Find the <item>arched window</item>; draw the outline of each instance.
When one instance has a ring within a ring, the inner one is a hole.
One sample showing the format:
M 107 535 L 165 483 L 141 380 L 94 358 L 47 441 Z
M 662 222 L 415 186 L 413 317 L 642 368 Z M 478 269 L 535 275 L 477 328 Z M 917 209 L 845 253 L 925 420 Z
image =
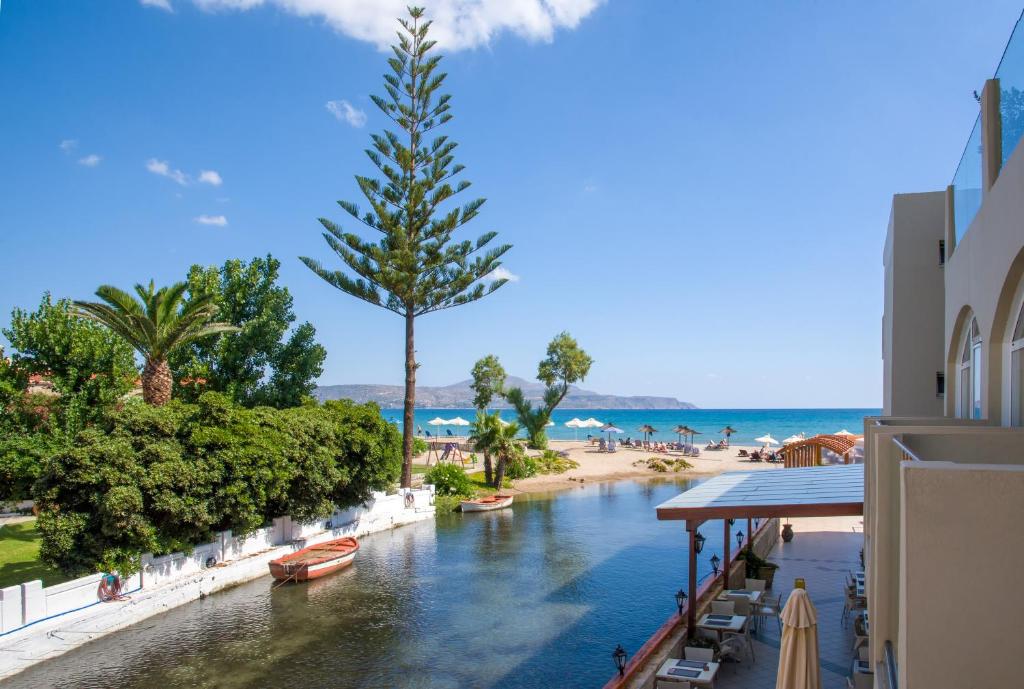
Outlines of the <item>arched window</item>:
M 959 390 L 957 416 L 961 418 L 982 419 L 982 378 L 980 330 L 976 319 L 972 319 L 969 327 L 965 333 L 963 346 L 961 352 L 959 379 Z
M 1021 398 L 1024 394 L 1024 304 L 1022 304 L 1011 339 L 1010 350 L 1010 370 L 1011 374 L 1010 387 L 1011 411 L 1010 424 L 1014 426 L 1024 426 L 1024 403 Z

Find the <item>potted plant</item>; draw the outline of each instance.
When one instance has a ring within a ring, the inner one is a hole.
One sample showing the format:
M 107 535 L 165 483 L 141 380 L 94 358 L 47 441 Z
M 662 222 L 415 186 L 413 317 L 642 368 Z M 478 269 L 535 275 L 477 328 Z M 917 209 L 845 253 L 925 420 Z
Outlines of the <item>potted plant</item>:
M 762 558 L 748 548 L 744 552 L 742 557 L 745 561 L 746 577 L 750 578 L 763 579 L 766 583 L 766 588 L 771 589 L 772 587 L 775 573 L 779 566 Z
M 720 648 L 718 642 L 712 639 L 698 636 L 693 638 L 685 639 L 684 644 L 683 654 L 685 658 L 685 648 L 708 648 L 713 650 L 716 660 L 719 656 Z
M 782 530 L 781 535 L 783 542 L 788 543 L 792 541 L 794 534 L 791 524 L 787 522 L 783 526 Z

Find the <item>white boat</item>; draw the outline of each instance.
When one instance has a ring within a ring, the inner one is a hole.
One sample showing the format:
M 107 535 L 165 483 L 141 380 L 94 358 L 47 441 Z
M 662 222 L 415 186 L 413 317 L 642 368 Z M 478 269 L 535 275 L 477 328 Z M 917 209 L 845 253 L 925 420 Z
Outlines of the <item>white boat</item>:
M 513 495 L 494 495 L 482 498 L 461 501 L 460 505 L 463 512 L 477 512 L 501 509 L 511 506 L 513 499 Z

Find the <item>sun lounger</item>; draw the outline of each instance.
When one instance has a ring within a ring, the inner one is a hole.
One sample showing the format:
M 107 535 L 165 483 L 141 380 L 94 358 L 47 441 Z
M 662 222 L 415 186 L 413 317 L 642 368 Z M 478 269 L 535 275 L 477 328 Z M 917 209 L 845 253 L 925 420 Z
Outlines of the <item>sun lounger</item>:
M 745 450 L 740 449 L 738 453 L 737 457 L 750 457 L 749 453 Z

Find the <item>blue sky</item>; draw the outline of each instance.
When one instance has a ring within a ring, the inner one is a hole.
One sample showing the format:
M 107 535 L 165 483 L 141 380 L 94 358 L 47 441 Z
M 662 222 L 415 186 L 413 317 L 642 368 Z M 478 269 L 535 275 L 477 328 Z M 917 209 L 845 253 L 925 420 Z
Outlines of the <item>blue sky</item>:
M 977 113 L 971 93 L 993 72 L 1021 7 L 1018 2 L 754 2 L 554 0 L 545 11 L 536 0 L 482 0 L 468 22 L 451 0 L 435 2 L 455 118 L 447 128 L 477 193 L 489 199 L 467 233 L 495 230 L 514 246 L 505 265 L 518 279 L 481 303 L 425 317 L 417 323 L 421 384 L 445 384 L 465 378 L 476 357 L 495 352 L 513 374 L 532 376 L 549 338 L 569 330 L 597 361 L 583 387 L 614 393 L 671 395 L 705 407 L 880 406 L 881 251 L 892 193 L 945 188 Z M 102 2 L 4 0 L 0 12 L 0 311 L 34 306 L 47 288 L 57 296 L 88 298 L 98 284 L 181 280 L 190 265 L 272 253 L 283 261 L 282 278 L 293 292 L 299 317 L 313 322 L 329 353 L 322 382 L 401 383 L 403 347 L 400 318 L 341 294 L 299 263 L 299 254 L 331 260 L 316 218 L 344 219 L 335 199 L 359 199 L 352 176 L 372 171 L 362 149 L 384 122 L 367 97 L 380 90 L 390 18 L 404 3 L 290 0 L 129 0 Z

